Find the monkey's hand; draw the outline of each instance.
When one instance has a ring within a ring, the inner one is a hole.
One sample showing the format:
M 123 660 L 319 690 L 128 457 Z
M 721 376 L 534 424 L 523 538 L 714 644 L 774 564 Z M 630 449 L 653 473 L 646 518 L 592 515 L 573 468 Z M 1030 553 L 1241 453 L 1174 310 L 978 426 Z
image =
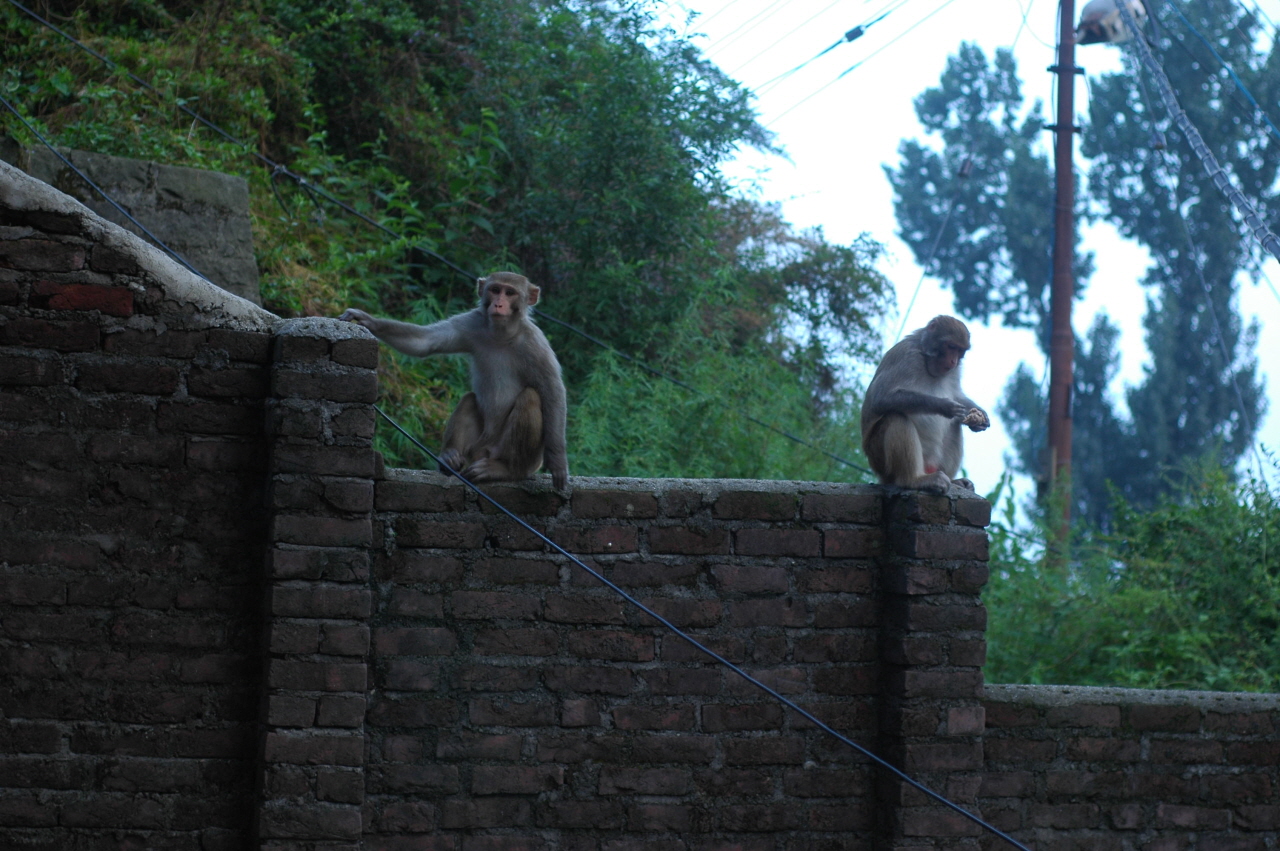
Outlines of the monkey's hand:
M 990 420 L 986 413 L 979 408 L 974 407 L 968 410 L 962 420 L 962 425 L 969 427 L 972 431 L 976 432 L 985 430 L 990 427 Z
M 339 320 L 353 322 L 362 326 L 372 332 L 378 320 L 373 317 L 369 314 L 361 310 L 353 308 L 348 308 L 339 316 Z
M 555 469 L 551 471 L 554 488 L 558 491 L 563 491 L 567 486 L 568 470 L 566 466 L 560 469 Z

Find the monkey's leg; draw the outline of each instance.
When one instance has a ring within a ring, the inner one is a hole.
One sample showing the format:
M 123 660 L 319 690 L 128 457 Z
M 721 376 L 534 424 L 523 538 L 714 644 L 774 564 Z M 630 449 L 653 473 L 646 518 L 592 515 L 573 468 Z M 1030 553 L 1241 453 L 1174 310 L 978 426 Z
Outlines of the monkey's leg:
M 472 481 L 518 480 L 529 477 L 541 467 L 543 458 L 543 426 L 540 397 L 536 390 L 527 388 L 519 394 L 496 440 L 485 449 L 484 456 L 476 459 L 467 469 L 465 475 Z
M 928 470 L 925 463 L 923 447 L 916 427 L 909 417 L 899 414 L 890 414 L 884 418 L 880 426 L 884 469 L 880 474 L 882 482 L 905 488 L 918 489 L 940 494 L 945 494 L 950 485 L 950 478 L 940 470 Z
M 440 455 L 440 472 L 448 472 L 443 465 L 448 465 L 454 472 L 463 470 L 473 459 L 468 457 L 483 431 L 482 416 L 474 393 L 468 392 L 462 398 L 446 424 L 444 435 L 444 445 Z

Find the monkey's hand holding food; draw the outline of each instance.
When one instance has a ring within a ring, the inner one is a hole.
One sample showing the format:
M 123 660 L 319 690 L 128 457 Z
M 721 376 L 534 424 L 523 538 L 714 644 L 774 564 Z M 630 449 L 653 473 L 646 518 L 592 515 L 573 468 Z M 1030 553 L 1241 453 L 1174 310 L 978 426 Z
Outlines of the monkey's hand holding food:
M 985 430 L 990 427 L 990 420 L 986 413 L 979 408 L 974 407 L 969 409 L 962 420 L 962 425 L 969 427 L 972 431 L 976 432 Z

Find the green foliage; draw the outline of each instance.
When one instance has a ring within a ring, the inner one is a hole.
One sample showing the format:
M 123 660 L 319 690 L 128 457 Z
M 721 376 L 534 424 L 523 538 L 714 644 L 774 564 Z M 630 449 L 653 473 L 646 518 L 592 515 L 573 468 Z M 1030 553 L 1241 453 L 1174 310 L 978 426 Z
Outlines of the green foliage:
M 1143 71 L 1134 67 L 1093 81 L 1089 99 L 1091 120 L 1083 135 L 1082 152 L 1092 158 L 1088 181 L 1079 186 L 1087 214 L 1104 218 L 1149 249 L 1154 263 L 1141 283 L 1152 290 L 1144 326 L 1152 363 L 1142 383 L 1127 392 L 1127 417 L 1107 391 L 1117 367 L 1116 330 L 1104 316 L 1077 347 L 1072 403 L 1073 431 L 1072 517 L 1106 530 L 1116 527 L 1108 489 L 1115 488 L 1135 505 L 1154 506 L 1190 460 L 1214 457 L 1231 468 L 1249 446 L 1265 407 L 1256 373 L 1256 330 L 1244 328 L 1234 303 L 1237 272 L 1257 263 L 1256 247 L 1244 241 L 1230 210 L 1182 138 L 1173 133 L 1166 150 L 1152 145 L 1156 129 L 1168 127 L 1161 107 L 1144 96 Z M 1025 119 L 1013 59 L 1001 50 L 990 64 L 978 48 L 966 44 L 951 58 L 938 86 L 917 98 L 918 118 L 942 149 L 904 140 L 900 168 L 887 170 L 897 192 L 896 211 L 905 239 L 923 263 L 937 239 L 938 251 L 928 269 L 954 288 L 957 311 L 967 317 L 1038 328 L 1042 348 L 1048 352 L 1048 284 L 1052 244 L 1053 174 L 1035 139 L 1042 127 L 1037 104 Z M 1265 206 L 1279 197 L 1280 147 L 1251 112 L 1247 122 L 1232 114 L 1238 99 L 1213 56 L 1165 6 L 1157 9 L 1166 23 L 1154 31 L 1164 67 L 1181 102 L 1225 167 Z M 1191 0 L 1185 10 L 1259 98 L 1280 92 L 1275 71 L 1280 55 L 1260 34 L 1256 18 L 1225 0 Z M 1046 483 L 1046 390 L 1024 366 L 1009 383 L 999 412 L 1015 442 L 1017 470 Z M 1076 254 L 1077 292 L 1091 273 L 1092 258 Z M 972 177 L 962 178 L 965 162 L 972 162 Z
M 1234 484 L 1218 464 L 1208 463 L 1189 469 L 1154 509 L 1140 509 L 1117 498 L 1115 534 L 1077 540 L 1069 554 L 1046 550 L 1047 534 L 1042 529 L 1030 539 L 1013 532 L 1013 499 L 1004 499 L 1005 518 L 993 528 L 990 587 L 984 597 L 990 613 L 987 681 L 1274 692 L 1280 683 L 1280 499 L 1260 478 Z
M 887 308 L 889 287 L 873 269 L 881 248 L 873 244 L 832 245 L 819 232 L 797 233 L 767 205 L 730 195 L 719 165 L 741 145 L 769 146 L 744 91 L 682 38 L 658 26 L 651 3 L 618 4 L 603 0 L 375 0 L 357 5 L 336 0 L 259 0 L 254 5 L 202 0 L 50 0 L 40 11 L 117 64 L 111 69 L 9 6 L 0 7 L 0 90 L 55 144 L 240 174 L 247 177 L 264 304 L 281 315 L 335 315 L 348 305 L 424 323 L 472 306 L 475 274 L 506 267 L 523 271 L 543 288 L 542 309 L 691 384 L 694 392 L 660 381 L 548 321 L 542 322 L 564 366 L 570 398 L 570 459 L 575 473 L 859 478 L 863 475 L 744 420 L 754 416 L 855 460 L 856 405 L 847 376 L 878 354 L 874 330 Z M 467 378 L 461 358 L 407 359 L 386 351 L 382 367 L 383 407 L 432 447 Z M 398 432 L 381 425 L 376 439 L 392 464 L 425 465 L 420 452 Z M 230 140 L 181 111 L 183 104 L 230 132 Z M 5 115 L 0 129 L 34 144 L 16 120 Z M 285 163 L 306 185 L 265 168 L 265 159 Z M 351 215 L 329 199 L 337 198 L 387 233 Z

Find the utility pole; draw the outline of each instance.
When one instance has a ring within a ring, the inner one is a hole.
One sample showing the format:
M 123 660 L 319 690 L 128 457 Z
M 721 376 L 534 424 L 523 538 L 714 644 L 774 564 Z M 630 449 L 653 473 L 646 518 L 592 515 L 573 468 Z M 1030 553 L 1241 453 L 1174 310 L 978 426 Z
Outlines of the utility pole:
M 1074 99 L 1075 75 L 1083 70 L 1075 67 L 1074 16 L 1074 0 L 1060 0 L 1060 32 L 1057 65 L 1048 69 L 1058 75 L 1057 124 L 1050 127 L 1056 131 L 1055 152 L 1056 185 L 1051 315 L 1049 405 L 1049 478 L 1051 489 L 1056 489 L 1064 479 L 1069 483 L 1071 464 L 1072 427 L 1071 411 L 1073 382 L 1074 338 L 1071 320 L 1075 286 L 1073 263 L 1075 240 L 1073 146 L 1075 132 Z M 1061 531 L 1065 534 L 1070 518 L 1070 493 L 1063 493 Z

